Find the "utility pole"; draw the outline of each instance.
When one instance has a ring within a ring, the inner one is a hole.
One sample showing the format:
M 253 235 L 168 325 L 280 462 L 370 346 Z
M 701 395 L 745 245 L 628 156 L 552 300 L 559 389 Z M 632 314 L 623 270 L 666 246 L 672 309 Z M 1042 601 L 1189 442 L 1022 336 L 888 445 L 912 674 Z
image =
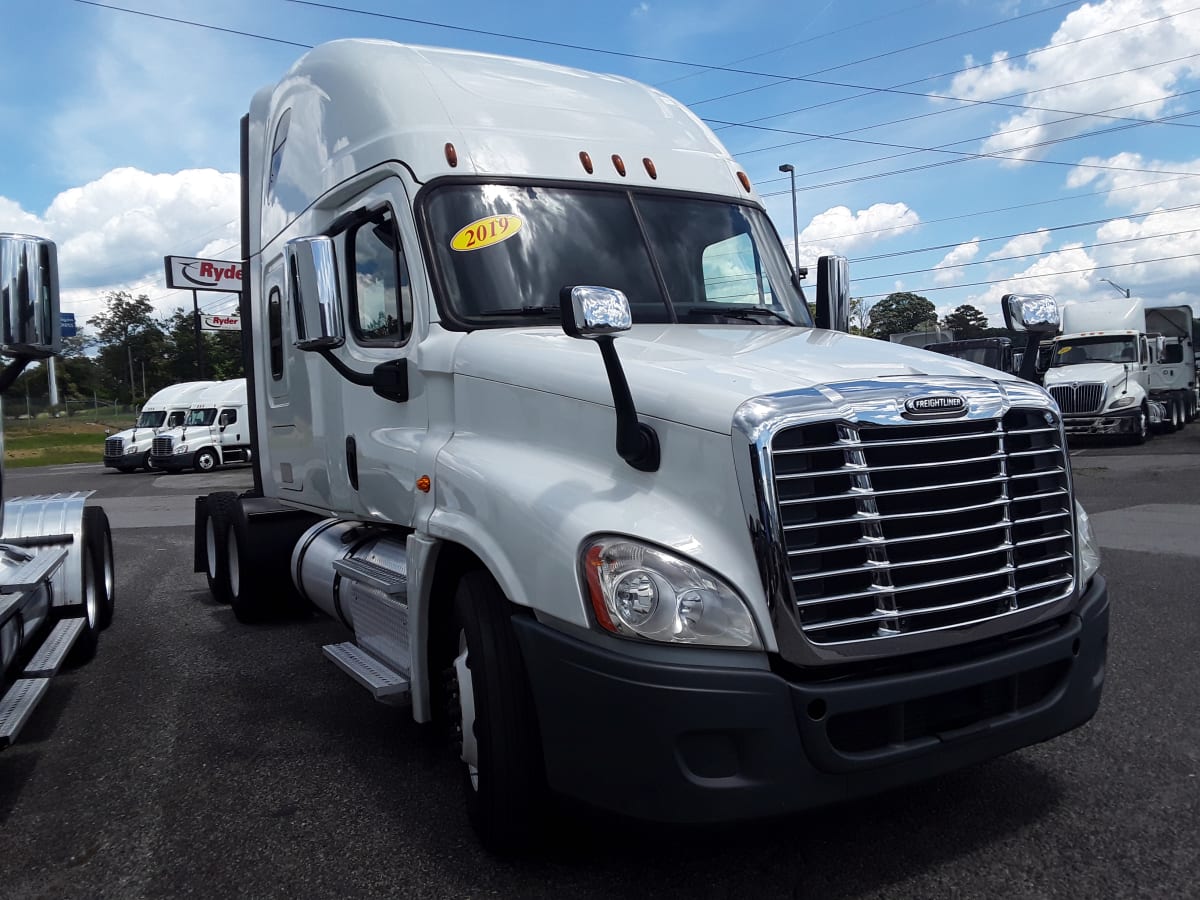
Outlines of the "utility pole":
M 798 277 L 800 268 L 799 263 L 799 240 L 797 206 L 797 200 L 795 182 L 795 173 L 793 164 L 784 164 L 779 166 L 779 170 L 789 174 L 791 179 L 791 192 L 793 227 L 794 239 L 794 270 Z

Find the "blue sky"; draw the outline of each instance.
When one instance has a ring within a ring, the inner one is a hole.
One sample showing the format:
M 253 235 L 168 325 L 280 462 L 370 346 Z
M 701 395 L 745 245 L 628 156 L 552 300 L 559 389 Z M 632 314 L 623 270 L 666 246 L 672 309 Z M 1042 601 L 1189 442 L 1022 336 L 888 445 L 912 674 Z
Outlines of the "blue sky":
M 1009 291 L 1054 293 L 1062 301 L 1114 296 L 1106 277 L 1154 303 L 1200 301 L 1200 4 L 1185 0 L 1110 0 L 1088 3 L 1047 0 L 892 0 L 792 3 L 763 0 L 630 0 L 606 3 L 340 0 L 334 10 L 279 0 L 118 0 L 97 5 L 70 0 L 4 0 L 5 26 L 0 33 L 0 115 L 0 230 L 44 233 L 59 242 L 66 308 L 85 318 L 100 309 L 103 291 L 121 288 L 147 294 L 161 310 L 191 305 L 191 296 L 165 290 L 160 259 L 167 254 L 237 257 L 237 124 L 255 90 L 278 79 L 307 46 L 340 37 L 375 37 L 523 56 L 632 77 L 663 88 L 705 117 L 755 181 L 789 250 L 793 239 L 790 183 L 778 165 L 794 164 L 802 263 L 832 251 L 850 256 L 854 295 L 876 297 L 897 289 L 923 292 L 944 312 L 970 302 L 999 322 L 999 297 Z M 201 305 L 223 312 L 230 299 L 210 294 Z M 348 12 L 350 7 L 449 27 Z M 199 23 L 208 28 L 122 11 L 114 7 Z

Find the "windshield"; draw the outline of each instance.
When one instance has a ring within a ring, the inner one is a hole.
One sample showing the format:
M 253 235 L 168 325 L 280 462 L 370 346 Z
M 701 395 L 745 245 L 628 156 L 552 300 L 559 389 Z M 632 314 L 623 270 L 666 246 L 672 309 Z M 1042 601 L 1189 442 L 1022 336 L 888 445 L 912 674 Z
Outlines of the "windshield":
M 215 421 L 217 410 L 214 408 L 206 408 L 202 409 L 194 409 L 190 410 L 183 424 L 186 426 L 205 426 L 210 425 Z
M 1134 336 L 1121 337 L 1109 336 L 1101 337 L 1076 338 L 1056 343 L 1050 367 L 1058 367 L 1088 363 L 1132 363 L 1138 361 L 1137 342 Z
M 443 295 L 451 318 L 475 327 L 505 325 L 535 316 L 556 315 L 563 286 L 594 285 L 620 289 L 629 300 L 634 323 L 812 324 L 808 309 L 791 279 L 789 263 L 766 216 L 760 210 L 728 201 L 696 199 L 662 194 L 536 186 L 452 184 L 435 189 L 427 204 L 427 219 Z
M 166 411 L 145 411 L 140 414 L 135 426 L 139 428 L 157 428 L 165 421 Z

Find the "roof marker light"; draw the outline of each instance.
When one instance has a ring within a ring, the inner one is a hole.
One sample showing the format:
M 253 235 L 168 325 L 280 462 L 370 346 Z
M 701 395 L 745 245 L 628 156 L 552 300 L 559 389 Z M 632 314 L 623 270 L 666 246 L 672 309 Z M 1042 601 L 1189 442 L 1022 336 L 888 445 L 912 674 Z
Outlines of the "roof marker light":
M 657 173 L 655 163 L 648 157 L 643 159 L 643 163 L 646 170 L 651 179 L 657 180 Z
M 737 174 L 738 179 L 745 190 L 748 193 L 752 191 L 751 184 L 749 179 L 745 172 L 739 171 Z
M 585 171 L 589 174 L 593 174 L 593 165 L 589 154 L 585 151 L 581 151 L 579 157 Z
M 446 142 L 444 150 L 446 159 L 450 167 L 455 168 L 458 164 L 458 157 L 456 149 L 451 142 Z
M 625 164 L 619 155 L 613 153 L 612 161 L 616 170 L 620 176 L 624 177 L 626 174 Z

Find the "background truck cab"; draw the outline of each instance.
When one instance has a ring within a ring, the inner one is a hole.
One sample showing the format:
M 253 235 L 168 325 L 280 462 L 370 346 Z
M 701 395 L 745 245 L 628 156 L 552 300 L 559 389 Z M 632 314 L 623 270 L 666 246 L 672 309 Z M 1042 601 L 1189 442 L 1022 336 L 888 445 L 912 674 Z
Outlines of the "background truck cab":
M 155 436 L 153 440 L 150 461 L 152 468 L 168 471 L 191 469 L 203 472 L 234 462 L 246 462 L 251 458 L 250 433 L 245 379 L 235 379 L 213 383 L 196 394 L 181 425 Z
M 122 472 L 131 472 L 139 468 L 150 469 L 149 459 L 154 437 L 162 432 L 182 425 L 188 413 L 192 400 L 201 392 L 215 383 L 210 381 L 180 383 L 164 388 L 149 398 L 140 410 L 137 422 L 133 427 L 105 437 L 103 460 L 105 467 L 115 468 Z

